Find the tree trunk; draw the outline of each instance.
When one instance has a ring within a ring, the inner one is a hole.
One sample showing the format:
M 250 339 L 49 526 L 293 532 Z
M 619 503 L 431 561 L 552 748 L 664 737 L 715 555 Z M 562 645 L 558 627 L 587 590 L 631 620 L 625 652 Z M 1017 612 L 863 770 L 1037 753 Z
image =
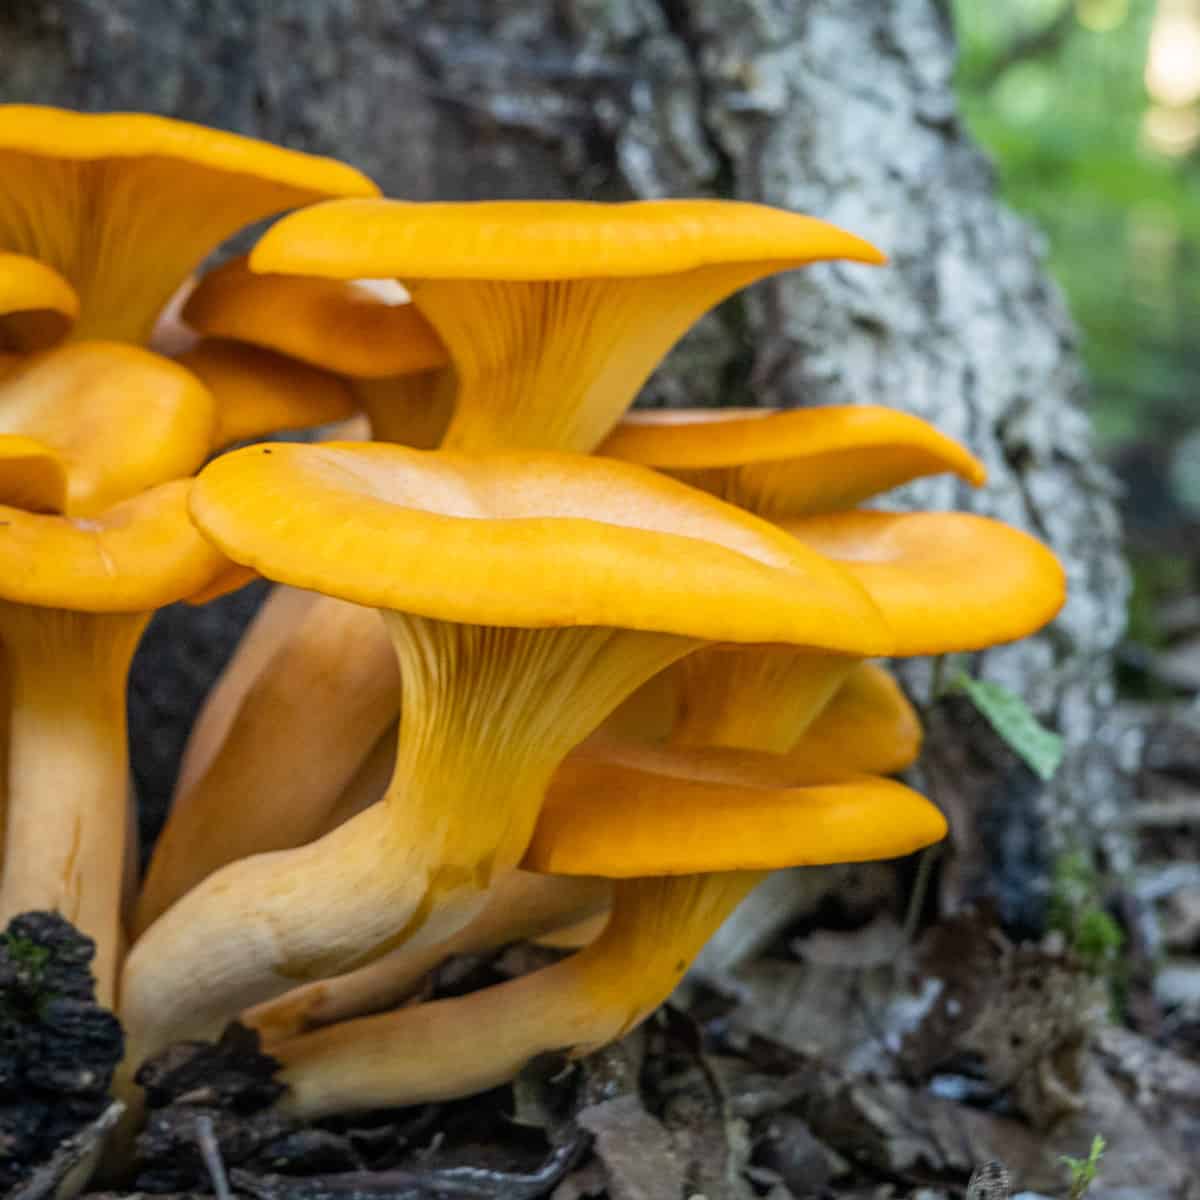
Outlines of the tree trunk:
M 1037 638 L 979 655 L 973 669 L 1018 691 L 1068 739 L 1068 763 L 1048 787 L 987 751 L 961 764 L 984 833 L 1014 804 L 1021 830 L 992 836 L 984 875 L 1031 869 L 1045 881 L 1051 845 L 1101 849 L 1118 868 L 1129 863 L 1119 824 L 1126 786 L 1105 724 L 1110 720 L 1112 651 L 1123 626 L 1126 583 L 1110 482 L 1096 464 L 1080 402 L 1084 387 L 1071 323 L 1041 264 L 1038 238 L 996 201 L 992 170 L 963 130 L 951 86 L 954 52 L 949 20 L 936 0 L 284 0 L 266 5 L 250 0 L 46 0 L 0 11 L 0 98 L 104 109 L 150 109 L 345 158 L 374 175 L 389 193 L 410 198 L 721 195 L 757 200 L 818 214 L 875 240 L 893 257 L 889 270 L 826 265 L 769 280 L 730 302 L 689 336 L 648 390 L 651 400 L 668 403 L 801 405 L 873 401 L 917 412 L 968 443 L 988 463 L 991 483 L 979 495 L 944 479 L 912 487 L 904 502 L 988 512 L 1041 535 L 1062 556 L 1071 577 L 1071 600 L 1055 626 Z M 150 702 L 135 714 L 135 739 L 145 741 L 154 706 L 178 708 L 180 617 L 160 619 L 139 668 Z M 159 751 L 161 761 L 140 768 L 160 802 L 174 751 Z M 934 741 L 976 737 L 944 708 Z M 926 669 L 906 676 L 918 697 L 929 684 Z M 941 771 L 941 788 L 960 792 L 960 772 Z

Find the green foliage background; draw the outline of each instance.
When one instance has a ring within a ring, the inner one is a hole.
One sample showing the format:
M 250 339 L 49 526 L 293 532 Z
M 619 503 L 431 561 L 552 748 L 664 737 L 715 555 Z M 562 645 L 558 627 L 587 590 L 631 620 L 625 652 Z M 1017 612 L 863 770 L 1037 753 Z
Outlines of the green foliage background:
M 1169 467 L 1186 507 L 1200 513 L 1200 338 L 1200 152 L 1195 147 L 1169 154 L 1146 133 L 1153 105 L 1143 80 L 1157 0 L 953 0 L 961 47 L 960 92 L 970 127 L 996 161 L 1007 200 L 1046 230 L 1050 267 L 1066 291 L 1084 338 L 1084 352 L 1092 374 L 1096 429 L 1103 448 L 1142 439 L 1177 445 Z M 1170 112 L 1178 125 L 1200 117 L 1186 108 Z

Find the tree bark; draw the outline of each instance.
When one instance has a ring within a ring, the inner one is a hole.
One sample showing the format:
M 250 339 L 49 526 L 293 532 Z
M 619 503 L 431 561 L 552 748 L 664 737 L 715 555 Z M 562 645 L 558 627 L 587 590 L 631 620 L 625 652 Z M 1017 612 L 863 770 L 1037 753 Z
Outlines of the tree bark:
M 978 656 L 974 671 L 1011 686 L 1068 739 L 1068 762 L 1051 786 L 995 777 L 981 804 L 1002 808 L 1020 790 L 1025 837 L 995 840 L 988 870 L 1027 865 L 1045 881 L 1052 846 L 1078 845 L 1126 868 L 1130 853 L 1119 827 L 1127 787 L 1107 725 L 1111 718 L 1113 649 L 1123 627 L 1126 588 L 1111 486 L 1091 448 L 1074 333 L 1058 293 L 1043 271 L 1039 238 L 997 202 L 993 172 L 962 126 L 952 89 L 954 37 L 937 0 L 279 0 L 268 5 L 251 0 L 46 0 L 0 15 L 0 99 L 158 111 L 345 158 L 374 175 L 390 194 L 412 198 L 730 195 L 812 212 L 869 237 L 890 251 L 890 269 L 827 265 L 773 279 L 732 300 L 688 337 L 647 390 L 655 403 L 802 405 L 873 401 L 917 412 L 968 443 L 988 463 L 991 483 L 979 495 L 944 479 L 911 487 L 903 503 L 975 509 L 1032 530 L 1056 548 L 1071 574 L 1071 598 L 1061 618 L 1041 636 Z M 179 618 L 164 618 L 153 632 L 157 694 L 165 679 Z M 143 777 L 161 794 L 170 756 Z M 957 722 L 941 720 L 938 738 L 972 737 Z M 906 674 L 917 696 L 929 685 L 926 668 Z M 138 712 L 134 731 L 144 739 L 152 713 Z M 995 773 L 994 755 L 984 754 L 972 770 Z

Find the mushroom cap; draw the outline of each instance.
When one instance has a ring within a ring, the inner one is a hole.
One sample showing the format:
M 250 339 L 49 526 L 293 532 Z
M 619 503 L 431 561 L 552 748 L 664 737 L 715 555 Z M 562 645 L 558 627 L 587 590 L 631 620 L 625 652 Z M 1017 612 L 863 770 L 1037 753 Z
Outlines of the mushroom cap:
M 0 252 L 0 347 L 7 341 L 25 350 L 37 350 L 52 344 L 64 335 L 78 314 L 79 302 L 75 291 L 65 279 L 46 264 L 24 255 Z
M 174 360 L 192 372 L 211 392 L 214 404 L 213 447 L 221 447 L 237 441 L 260 437 L 277 431 L 308 428 L 348 419 L 357 409 L 348 383 L 334 374 L 259 347 L 217 338 L 205 338 L 197 345 L 178 354 Z
M 233 175 L 250 175 L 305 194 L 376 195 L 379 189 L 359 171 L 333 159 L 297 151 L 206 126 L 145 113 L 82 113 L 50 106 L 11 104 L 0 106 L 0 151 L 16 151 L 39 157 L 75 161 L 145 158 L 173 159 Z
M 378 378 L 431 369 L 448 363 L 447 351 L 426 318 L 409 302 L 393 304 L 369 287 L 355 282 L 289 275 L 254 274 L 243 256 L 203 276 L 183 307 L 183 320 L 201 334 L 246 342 L 277 351 L 313 365 L 356 378 Z
M 0 247 L 45 261 L 72 284 L 81 301 L 74 337 L 102 337 L 141 343 L 150 339 L 157 317 L 179 286 L 212 249 L 250 222 L 332 195 L 375 195 L 379 189 L 358 171 L 339 162 L 193 124 L 145 114 L 84 114 L 49 107 L 0 105 Z
M 886 257 L 868 242 L 816 218 L 753 203 L 709 199 L 653 200 L 613 203 L 585 201 L 526 201 L 417 202 L 372 199 L 325 202 L 289 216 L 269 230 L 250 255 L 251 269 L 343 278 L 393 275 L 407 281 L 424 278 L 535 281 L 665 275 L 731 262 L 774 262 L 779 268 L 833 257 L 880 264 Z
M 777 523 L 808 546 L 838 562 L 859 580 L 875 600 L 895 633 L 895 654 L 908 656 L 980 649 L 1024 637 L 1042 627 L 1059 611 L 1066 598 L 1066 576 L 1055 554 L 1031 536 L 999 521 L 967 513 L 895 513 L 862 510 L 784 520 Z
M 29 513 L 21 509 L 0 506 L 0 599 L 35 606 L 90 612 L 146 612 L 200 592 L 230 568 L 227 560 L 202 537 L 189 520 L 186 506 L 191 480 L 177 480 L 157 486 L 111 508 L 92 520 Z
M 703 755 L 690 767 L 685 752 L 677 751 L 674 764 L 660 750 L 651 769 L 589 756 L 572 756 L 557 770 L 521 868 L 555 874 L 634 878 L 864 861 L 903 856 L 943 838 L 948 826 L 935 805 L 904 785 L 875 776 L 855 775 L 805 781 L 776 758 L 774 770 L 760 760 L 775 757 L 734 751 L 718 757 L 713 777 L 705 777 L 714 757 Z
M 33 512 L 53 513 L 63 511 L 67 501 L 68 471 L 62 457 L 50 447 L 32 438 L 15 434 L 0 434 L 0 505 L 14 506 Z
M 809 727 L 786 757 L 812 771 L 831 770 L 849 770 L 874 774 L 889 774 L 907 769 L 919 757 L 923 736 L 919 716 L 892 675 L 877 663 L 864 662 L 852 671 L 830 702 Z
M 707 410 L 647 410 L 628 414 L 597 452 L 663 470 L 702 471 L 744 468 L 760 464 L 778 464 L 788 468 L 770 483 L 772 511 L 802 514 L 851 507 L 864 499 L 921 476 L 950 471 L 976 487 L 986 480 L 986 468 L 967 449 L 920 418 L 882 406 L 850 405 L 787 410 L 729 409 Z
M 207 457 L 213 428 L 213 399 L 202 383 L 180 365 L 133 345 L 91 341 L 70 343 L 28 358 L 0 382 L 0 431 L 36 439 L 58 457 L 68 479 L 64 510 L 78 516 L 92 515 L 129 496 L 161 482 L 191 475 Z
M 230 556 L 272 579 L 366 605 L 455 622 L 520 627 L 603 626 L 663 632 L 712 640 L 799 643 L 855 654 L 887 653 L 891 637 L 868 600 L 834 567 L 767 523 L 674 481 L 632 464 L 565 453 L 459 454 L 377 443 L 253 446 L 222 456 L 200 473 L 191 508 L 201 528 Z

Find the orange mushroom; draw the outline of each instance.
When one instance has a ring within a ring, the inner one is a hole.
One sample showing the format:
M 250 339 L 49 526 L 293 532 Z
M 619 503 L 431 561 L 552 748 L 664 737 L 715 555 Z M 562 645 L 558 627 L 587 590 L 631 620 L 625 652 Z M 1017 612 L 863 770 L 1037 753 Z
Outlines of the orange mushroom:
M 514 870 L 502 877 L 490 892 L 486 905 L 474 920 L 446 940 L 415 949 L 401 948 L 350 974 L 300 987 L 241 1015 L 241 1022 L 258 1031 L 268 1051 L 273 1044 L 325 1025 L 389 1009 L 409 995 L 429 972 L 452 956 L 485 953 L 512 942 L 535 939 L 578 922 L 606 914 L 611 902 L 611 888 L 600 879 L 555 877 Z
M 792 761 L 811 770 L 835 770 L 887 775 L 904 770 L 918 758 L 923 733 L 918 715 L 890 673 L 880 665 L 866 661 L 853 668 L 825 708 L 815 718 L 787 753 Z M 666 742 L 678 718 L 682 680 L 679 669 L 671 669 L 653 678 L 629 698 L 602 727 L 599 736 L 643 742 Z
M 241 342 L 269 349 L 319 368 L 354 379 L 379 378 L 432 370 L 447 365 L 446 350 L 424 317 L 408 301 L 391 302 L 370 286 L 353 281 L 253 273 L 242 255 L 203 275 L 182 308 L 183 320 L 204 337 Z
M 144 626 L 156 608 L 202 590 L 228 564 L 193 528 L 186 510 L 188 480 L 163 484 L 85 519 L 38 514 L 0 505 L 0 638 L 9 670 L 10 720 L 8 803 L 0 894 L 0 923 L 31 909 L 57 909 L 95 941 L 97 994 L 103 1004 L 113 1003 L 119 939 L 119 906 L 125 859 L 127 792 L 125 685 L 130 659 Z
M 863 240 L 814 218 L 753 204 L 715 200 L 666 200 L 611 204 L 557 201 L 431 203 L 374 200 L 327 202 L 277 223 L 251 252 L 252 270 L 340 279 L 389 276 L 400 279 L 449 352 L 456 378 L 455 412 L 444 442 L 448 448 L 479 450 L 521 447 L 592 451 L 612 427 L 665 354 L 698 318 L 728 295 L 765 276 L 828 258 L 880 264 L 884 256 Z
M 124 1019 L 137 1057 L 179 1036 L 209 1031 L 229 1016 L 302 980 L 342 973 L 392 945 L 442 940 L 475 917 L 492 883 L 520 861 L 547 782 L 558 762 L 641 682 L 706 639 L 817 644 L 852 655 L 889 649 L 889 634 L 865 596 L 836 569 L 769 524 L 630 463 L 560 454 L 457 455 L 373 443 L 252 447 L 217 458 L 197 479 L 193 516 L 222 550 L 270 578 L 381 608 L 401 666 L 406 708 L 388 797 L 311 845 L 230 863 L 183 896 L 142 935 L 128 958 L 122 991 Z
M 327 425 L 347 419 L 356 411 L 354 397 L 346 383 L 334 374 L 266 350 L 221 339 L 207 339 L 176 355 L 176 361 L 194 374 L 212 393 L 214 405 L 213 449 L 223 448 L 234 442 L 258 438 L 271 433 Z
M 460 448 L 538 447 L 591 450 L 629 404 L 646 376 L 689 325 L 722 297 L 765 275 L 834 256 L 879 263 L 883 256 L 862 240 L 815 219 L 756 205 L 719 201 L 666 201 L 614 205 L 554 202 L 323 205 L 315 222 L 296 214 L 277 224 L 253 251 L 250 266 L 265 276 L 259 293 L 237 265 L 198 287 L 185 312 L 205 331 L 267 344 L 333 367 L 331 329 L 353 324 L 349 315 L 372 302 L 363 295 L 352 305 L 332 282 L 399 276 L 445 346 L 453 367 L 453 415 L 445 444 Z M 434 443 L 450 410 L 450 374 L 439 371 L 377 380 L 359 390 L 378 437 L 414 440 L 415 416 L 428 415 L 423 441 Z M 190 845 L 220 804 L 215 786 L 206 800 L 180 789 L 179 815 L 168 822 L 166 837 Z M 345 651 L 360 676 L 386 673 L 389 649 L 369 617 L 360 616 L 357 647 Z M 371 735 L 333 747 L 313 721 L 299 740 L 324 762 L 362 760 L 371 751 Z M 160 912 L 180 894 L 181 884 L 153 866 L 143 911 Z M 297 695 L 310 686 L 301 655 L 290 655 L 291 678 L 273 686 Z M 288 799 L 318 821 L 325 814 L 325 794 L 306 794 Z M 198 724 L 198 736 L 211 746 L 208 724 L 226 724 L 209 706 Z M 354 618 L 322 599 L 319 613 L 343 626 Z M 235 719 L 246 724 L 265 722 L 265 714 L 247 705 Z M 267 296 L 288 316 L 275 325 L 267 316 Z M 247 839 L 242 854 L 278 846 Z M 406 349 L 408 334 L 396 329 L 394 353 Z M 361 354 L 389 352 L 372 340 Z M 199 865 L 204 874 L 223 864 L 209 859 Z M 398 316 L 378 313 L 379 327 Z M 246 678 L 236 658 L 231 670 Z
M 62 338 L 78 314 L 79 301 L 71 285 L 49 266 L 29 257 L 0 251 L 0 351 L 26 352 L 45 348 Z
M 298 988 L 243 1015 L 242 1021 L 255 1027 L 269 1044 L 316 1027 L 386 1009 L 406 997 L 421 977 L 450 955 L 480 953 L 522 938 L 575 949 L 593 940 L 607 918 L 608 894 L 603 892 L 604 911 L 583 912 L 589 907 L 596 910 L 602 899 L 594 891 L 580 893 L 581 880 L 516 872 L 499 882 L 481 916 L 444 943 L 415 950 L 402 948 L 348 975 Z M 847 772 L 881 774 L 903 770 L 916 759 L 922 734 L 916 714 L 890 674 L 873 663 L 860 664 L 788 756 L 797 778 L 834 778 Z M 731 769 L 732 782 L 746 779 L 747 762 L 718 751 L 689 750 L 687 759 L 672 749 L 646 750 L 619 741 L 618 723 L 610 720 L 572 755 L 598 757 L 668 774 L 689 764 L 705 778 L 718 778 L 723 767 Z M 384 796 L 392 769 L 395 733 L 382 737 L 330 816 L 326 829 L 333 829 Z M 765 757 L 762 762 L 769 783 L 787 769 Z M 642 695 L 654 683 L 674 679 L 671 671 L 661 673 L 634 696 Z
M 909 656 L 975 650 L 1025 637 L 1051 620 L 1065 601 L 1065 576 L 1056 556 L 1033 537 L 995 520 L 964 513 L 894 513 L 854 510 L 778 522 L 779 526 L 843 566 L 862 583 L 896 634 L 895 654 Z M 681 712 L 671 736 L 679 744 L 741 746 L 787 754 L 850 673 L 846 658 L 814 651 L 794 652 L 716 646 L 704 648 L 681 662 Z
M 627 1034 L 665 1000 L 713 931 L 767 870 L 777 867 L 888 858 L 913 852 L 945 836 L 945 820 L 931 803 L 897 782 L 863 776 L 806 780 L 780 761 L 746 754 L 665 760 L 660 752 L 650 766 L 577 756 L 562 765 L 548 794 L 523 864 L 526 870 L 614 879 L 614 911 L 600 936 L 585 949 L 546 969 L 473 993 L 327 1027 L 272 1046 L 289 1090 L 279 1104 L 286 1114 L 306 1118 L 465 1096 L 507 1082 L 531 1059 L 547 1051 L 583 1055 Z
M 140 348 L 118 343 L 93 341 L 68 344 L 27 358 L 0 383 L 0 501 L 36 511 L 68 513 L 75 517 L 88 517 L 158 483 L 191 475 L 208 456 L 215 413 L 210 392 L 190 373 L 175 363 Z M 20 441 L 34 442 L 42 454 L 18 456 Z
M 369 196 L 379 191 L 364 175 L 341 163 L 191 124 L 146 114 L 83 114 L 48 107 L 0 105 L 0 249 L 35 258 L 57 271 L 79 295 L 79 313 L 71 336 L 146 343 L 162 308 L 205 255 L 242 227 L 278 212 L 331 196 Z
M 916 416 L 881 406 L 858 405 L 805 408 L 785 411 L 763 409 L 651 410 L 628 414 L 599 448 L 600 453 L 650 466 L 772 520 L 840 510 L 925 475 L 953 472 L 976 488 L 987 479 L 984 465 L 959 444 Z

